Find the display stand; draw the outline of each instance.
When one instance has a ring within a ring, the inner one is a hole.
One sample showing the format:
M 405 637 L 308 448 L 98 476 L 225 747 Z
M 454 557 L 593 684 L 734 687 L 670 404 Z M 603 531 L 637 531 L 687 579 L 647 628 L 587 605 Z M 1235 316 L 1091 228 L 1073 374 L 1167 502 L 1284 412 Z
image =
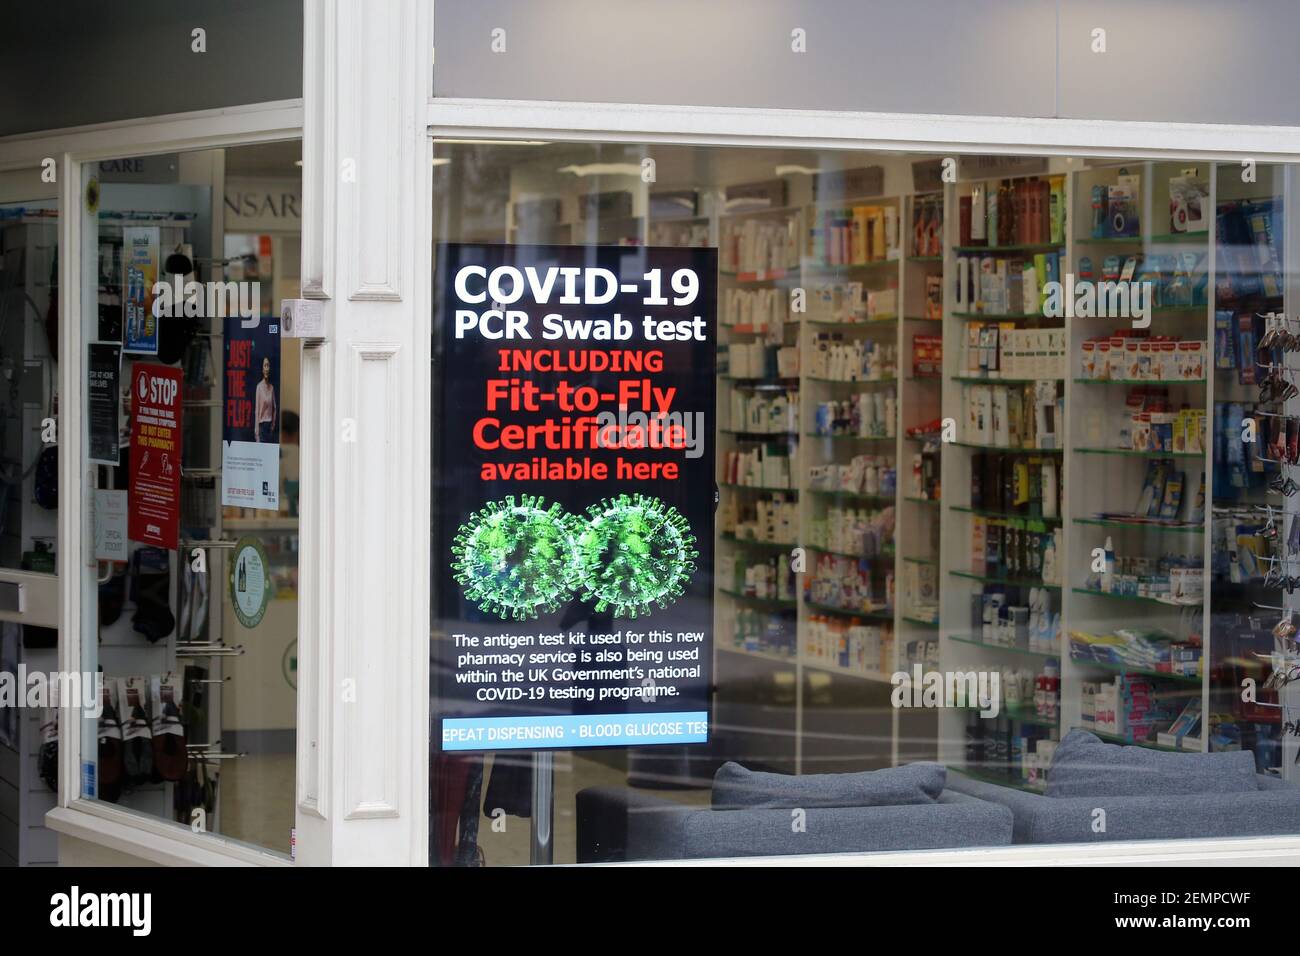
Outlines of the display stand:
M 534 865 L 550 865 L 554 858 L 554 838 L 553 833 L 554 811 L 554 754 L 550 751 L 539 751 L 533 753 L 532 768 L 532 811 L 530 819 L 530 863 Z

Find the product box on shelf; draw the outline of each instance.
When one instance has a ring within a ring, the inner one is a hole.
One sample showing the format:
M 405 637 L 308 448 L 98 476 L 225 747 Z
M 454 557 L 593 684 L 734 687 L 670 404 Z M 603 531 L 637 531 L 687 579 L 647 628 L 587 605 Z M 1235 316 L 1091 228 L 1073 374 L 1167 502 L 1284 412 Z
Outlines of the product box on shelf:
M 878 290 L 868 290 L 866 297 L 866 316 L 868 321 L 875 321 L 895 316 L 898 312 L 897 304 L 898 288 L 886 288 Z
M 1178 176 L 1169 179 L 1170 213 L 1169 227 L 1171 233 L 1190 233 L 1207 231 L 1209 223 L 1210 195 L 1207 181 L 1199 175 L 1195 167 L 1184 171 Z
M 861 265 L 873 262 L 895 260 L 900 256 L 897 206 L 860 205 L 846 208 L 825 208 L 820 210 L 811 228 L 811 250 L 815 263 L 825 266 Z
M 740 279 L 749 279 L 778 277 L 799 268 L 799 253 L 798 216 L 785 218 L 759 217 L 739 219 L 724 218 L 721 229 L 719 267 L 723 273 L 733 274 Z
M 795 390 L 777 393 L 739 388 L 731 390 L 729 405 L 729 421 L 731 430 L 762 434 L 788 434 L 797 431 L 799 416 L 799 393 Z
M 937 377 L 942 374 L 943 342 L 942 335 L 912 335 L 912 373 L 914 377 L 923 378 Z
M 910 255 L 923 258 L 934 258 L 942 255 L 943 216 L 943 196 L 918 196 L 913 201 Z

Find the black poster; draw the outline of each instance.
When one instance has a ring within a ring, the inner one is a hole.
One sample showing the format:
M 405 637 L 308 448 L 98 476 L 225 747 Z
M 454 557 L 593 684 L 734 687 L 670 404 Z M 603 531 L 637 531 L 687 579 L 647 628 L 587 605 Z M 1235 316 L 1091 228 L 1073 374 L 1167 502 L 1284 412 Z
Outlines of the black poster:
M 119 383 L 121 344 L 92 343 L 88 345 L 87 398 L 90 449 L 88 458 L 96 463 L 119 465 L 119 412 L 121 399 Z
M 711 249 L 440 244 L 436 251 L 434 466 L 434 691 L 443 750 L 546 749 L 707 742 L 712 660 L 716 251 Z

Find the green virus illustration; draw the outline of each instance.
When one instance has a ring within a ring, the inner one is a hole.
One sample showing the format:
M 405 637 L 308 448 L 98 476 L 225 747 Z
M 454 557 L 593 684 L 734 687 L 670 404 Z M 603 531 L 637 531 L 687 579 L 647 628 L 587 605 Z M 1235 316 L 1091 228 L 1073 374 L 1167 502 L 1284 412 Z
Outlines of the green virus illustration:
M 695 569 L 696 541 L 687 521 L 676 509 L 655 497 L 623 494 L 590 506 L 578 532 L 579 585 L 586 600 L 595 599 L 598 613 L 612 608 L 615 617 L 635 618 L 649 611 L 652 603 L 662 608 L 682 595 L 685 584 Z
M 540 611 L 554 611 L 574 589 L 577 571 L 576 528 L 557 502 L 547 507 L 541 497 L 524 495 L 517 504 L 514 496 L 488 503 L 460 526 L 452 546 L 454 577 L 463 587 L 466 598 L 478 604 L 481 609 L 504 619 L 526 620 L 537 617 Z

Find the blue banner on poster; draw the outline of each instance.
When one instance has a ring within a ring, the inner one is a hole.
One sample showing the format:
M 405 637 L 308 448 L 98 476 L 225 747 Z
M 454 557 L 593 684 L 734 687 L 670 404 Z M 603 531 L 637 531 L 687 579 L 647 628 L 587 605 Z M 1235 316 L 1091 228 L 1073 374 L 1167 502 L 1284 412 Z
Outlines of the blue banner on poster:
M 231 316 L 225 320 L 223 388 L 222 504 L 269 510 L 279 510 L 280 402 L 280 358 L 281 344 L 278 317 L 243 318 Z

